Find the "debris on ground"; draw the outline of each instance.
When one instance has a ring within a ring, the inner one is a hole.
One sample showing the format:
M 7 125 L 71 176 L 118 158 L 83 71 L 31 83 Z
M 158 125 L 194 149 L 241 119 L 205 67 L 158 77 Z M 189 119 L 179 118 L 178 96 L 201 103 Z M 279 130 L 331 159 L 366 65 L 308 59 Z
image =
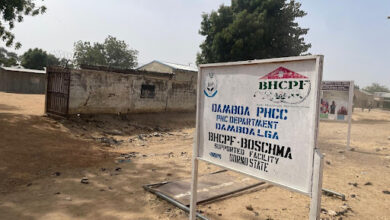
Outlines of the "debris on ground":
M 384 194 L 390 194 L 390 191 L 386 190 L 382 191 Z
M 343 206 L 341 206 L 341 208 L 342 210 L 337 212 L 336 216 L 344 216 L 349 212 L 353 210 L 351 209 L 345 202 Z
M 122 170 L 120 169 L 122 168 L 119 167 L 115 168 L 115 171 L 119 171 L 118 172 Z
M 155 132 L 153 134 L 154 137 L 161 137 L 163 135 L 161 133 Z
M 341 199 L 343 201 L 345 201 L 345 195 L 340 193 L 339 193 L 326 189 L 323 188 L 322 191 L 323 194 L 327 196 L 333 197 L 337 197 Z
M 369 185 L 374 185 L 370 182 L 366 182 L 364 185 L 368 186 Z
M 136 152 L 130 152 L 128 153 L 121 153 L 119 157 L 116 158 L 116 163 L 127 163 L 131 162 L 131 159 L 129 158 L 136 158 L 136 155 L 140 153 Z
M 129 159 L 119 159 L 115 161 L 117 162 L 115 163 L 129 163 L 132 161 Z
M 145 139 L 146 135 L 144 134 L 139 134 L 138 137 L 139 139 L 145 141 L 143 140 L 147 140 Z
M 125 141 L 121 140 L 116 140 L 115 138 L 111 137 L 102 137 L 94 139 L 100 142 L 109 146 L 114 145 L 119 145 L 123 143 Z
M 54 171 L 53 176 L 60 176 L 62 174 L 59 172 L 55 172 Z
M 246 209 L 250 211 L 253 211 L 254 210 L 252 206 L 253 205 L 250 205 L 246 206 Z
M 355 187 L 358 187 L 358 183 L 354 182 L 356 183 L 349 183 L 347 184 L 351 185 Z
M 136 158 L 137 154 L 139 154 L 139 152 L 130 152 L 128 153 L 121 153 L 121 155 L 120 156 L 125 158 L 126 159 L 132 158 Z
M 328 214 L 331 216 L 336 216 L 337 214 L 337 212 L 333 210 L 328 210 Z
M 115 130 L 104 131 L 105 134 L 111 135 L 115 135 L 119 136 L 123 135 L 123 132 L 122 132 L 118 130 L 113 129 Z
M 88 178 L 87 177 L 83 177 L 80 182 L 84 184 L 88 184 L 89 182 Z

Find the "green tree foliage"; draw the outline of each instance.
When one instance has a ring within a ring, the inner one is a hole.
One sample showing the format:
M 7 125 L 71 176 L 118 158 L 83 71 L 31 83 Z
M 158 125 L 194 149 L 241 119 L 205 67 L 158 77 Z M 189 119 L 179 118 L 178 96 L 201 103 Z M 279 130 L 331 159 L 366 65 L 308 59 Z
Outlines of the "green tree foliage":
M 306 13 L 300 9 L 301 4 L 294 1 L 278 0 L 232 0 L 231 6 L 227 6 L 221 5 L 218 11 L 213 11 L 209 14 L 203 14 L 199 33 L 205 37 L 204 41 L 200 46 L 202 52 L 197 54 L 197 63 L 207 63 L 246 60 L 277 57 L 283 57 L 300 55 L 306 52 L 312 45 L 306 44 L 303 37 L 308 31 L 308 29 L 300 28 L 295 20 L 306 15 Z
M 5 48 L 1 47 L 0 48 L 0 66 L 3 66 L 8 67 L 17 65 L 18 59 L 18 58 L 17 54 L 12 52 L 8 52 Z
M 34 49 L 30 49 L 21 56 L 21 65 L 26 68 L 33 69 L 43 70 L 44 68 L 45 67 L 53 65 L 58 65 L 60 64 L 60 60 L 53 55 L 49 54 L 45 51 L 41 49 L 36 48 Z
M 25 15 L 26 16 L 34 16 L 39 14 L 43 14 L 46 10 L 46 6 L 37 6 L 34 0 L 0 0 L 0 36 L 1 40 L 5 42 L 6 46 L 8 47 L 12 46 L 14 42 L 15 36 L 11 31 L 14 27 L 16 22 L 22 22 Z M 21 45 L 18 41 L 15 45 L 15 49 L 20 48 Z
M 96 42 L 92 44 L 89 42 L 85 42 L 79 41 L 75 43 L 74 48 L 74 60 L 77 65 L 85 64 L 90 65 L 95 65 L 106 66 L 125 69 L 129 69 L 133 68 L 137 66 L 137 56 L 138 52 L 137 50 L 129 49 L 129 46 L 123 41 L 111 36 L 108 36 L 103 43 Z
M 373 83 L 369 86 L 367 86 L 363 88 L 363 90 L 369 92 L 369 93 L 380 92 L 390 92 L 389 88 L 388 87 L 384 85 L 380 85 L 379 83 Z
M 59 61 L 59 66 L 66 68 L 74 68 L 73 61 L 70 59 L 65 58 L 61 58 Z

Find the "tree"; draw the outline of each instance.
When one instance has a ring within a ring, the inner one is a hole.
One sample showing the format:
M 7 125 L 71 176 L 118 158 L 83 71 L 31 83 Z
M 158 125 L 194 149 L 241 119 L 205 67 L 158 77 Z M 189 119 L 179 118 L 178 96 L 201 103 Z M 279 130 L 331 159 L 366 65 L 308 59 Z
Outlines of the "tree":
M 14 27 L 16 22 L 22 22 L 25 15 L 26 16 L 33 16 L 45 13 L 47 7 L 43 6 L 37 6 L 34 2 L 34 0 L 0 0 L 0 14 L 1 18 L 0 19 L 4 22 L 0 22 L 0 36 L 1 40 L 5 42 L 6 46 L 8 47 L 12 46 L 14 42 L 15 36 L 11 31 Z M 22 46 L 18 41 L 15 45 L 16 50 Z
M 108 36 L 103 43 L 94 42 L 92 45 L 89 41 L 85 42 L 79 41 L 75 43 L 74 48 L 74 60 L 77 65 L 85 64 L 90 65 L 96 65 L 113 67 L 117 68 L 128 69 L 133 68 L 137 66 L 137 56 L 138 52 L 137 50 L 129 49 L 129 46 L 124 41 L 118 40 L 114 37 Z
M 232 0 L 231 6 L 227 6 L 221 5 L 218 11 L 213 11 L 209 14 L 203 14 L 199 33 L 205 37 L 204 41 L 200 46 L 201 52 L 197 54 L 197 63 L 208 63 L 256 59 L 292 56 L 300 55 L 306 52 L 312 45 L 306 44 L 303 37 L 309 30 L 300 28 L 295 20 L 306 15 L 306 13 L 300 9 L 301 4 L 294 1 L 278 0 Z
M 55 55 L 49 54 L 41 49 L 36 48 L 34 49 L 30 49 L 21 56 L 21 65 L 26 68 L 43 70 L 44 68 L 45 67 L 53 65 L 59 65 L 60 63 L 59 59 L 54 56 Z
M 61 58 L 59 61 L 59 66 L 66 68 L 74 68 L 73 61 L 70 59 L 65 58 Z
M 380 85 L 379 83 L 373 83 L 369 86 L 367 86 L 363 88 L 363 90 L 369 92 L 369 93 L 380 92 L 390 92 L 389 88 L 384 85 Z
M 12 52 L 8 52 L 5 48 L 1 47 L 0 48 L 0 66 L 3 66 L 8 67 L 17 65 L 18 59 L 18 58 L 17 54 Z

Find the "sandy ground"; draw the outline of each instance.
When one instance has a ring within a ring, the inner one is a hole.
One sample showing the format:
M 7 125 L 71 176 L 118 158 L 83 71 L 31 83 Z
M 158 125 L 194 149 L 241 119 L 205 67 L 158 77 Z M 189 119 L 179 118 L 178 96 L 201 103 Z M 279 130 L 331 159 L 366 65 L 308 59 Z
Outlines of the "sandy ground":
M 187 215 L 182 211 L 142 189 L 142 185 L 157 182 L 191 177 L 191 156 L 194 127 L 194 114 L 176 113 L 154 115 L 148 114 L 125 116 L 74 117 L 69 119 L 54 119 L 43 116 L 44 96 L 0 93 L 0 219 L 173 219 L 187 219 Z M 332 122 L 321 122 L 320 129 L 319 144 L 325 156 L 323 187 L 345 194 L 347 201 L 322 195 L 322 219 L 390 219 L 390 195 L 382 192 L 390 189 L 390 112 L 377 110 L 362 112 L 357 108 L 353 116 L 352 135 L 352 144 L 354 151 L 345 151 L 347 124 Z M 309 208 L 309 198 L 277 187 L 271 187 L 264 189 L 204 205 L 198 207 L 209 219 L 307 219 Z M 204 174 L 219 170 L 220 168 L 201 162 L 199 172 Z M 116 163 L 121 153 L 136 155 L 125 163 Z M 81 177 L 88 177 L 89 184 L 80 183 Z M 254 210 L 247 210 L 250 205 Z

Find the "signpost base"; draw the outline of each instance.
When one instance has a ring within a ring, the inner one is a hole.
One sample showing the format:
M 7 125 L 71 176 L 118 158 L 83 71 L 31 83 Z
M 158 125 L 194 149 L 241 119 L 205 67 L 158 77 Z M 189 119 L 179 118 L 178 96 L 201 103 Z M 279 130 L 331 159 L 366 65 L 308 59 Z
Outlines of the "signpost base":
M 312 220 L 320 220 L 321 205 L 322 185 L 323 156 L 317 147 L 315 150 L 314 157 L 314 166 L 312 188 L 309 219 Z

